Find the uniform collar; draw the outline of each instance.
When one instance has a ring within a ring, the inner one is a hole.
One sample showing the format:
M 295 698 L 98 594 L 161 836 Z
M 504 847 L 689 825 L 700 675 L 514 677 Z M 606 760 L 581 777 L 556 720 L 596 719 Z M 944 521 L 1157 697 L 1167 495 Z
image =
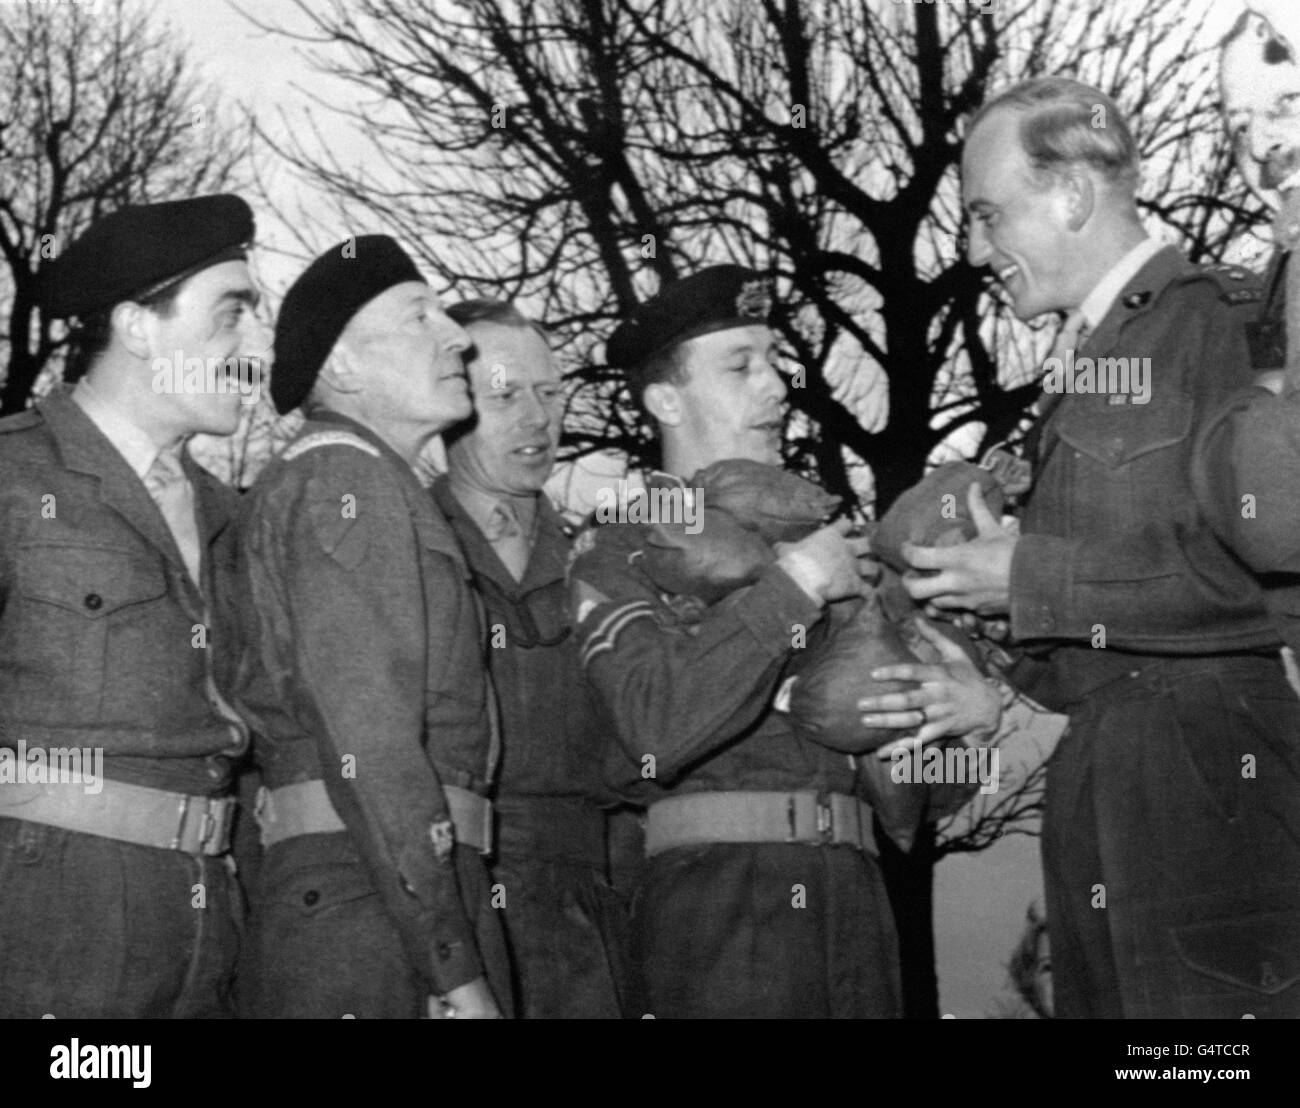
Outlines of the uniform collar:
M 1144 238 L 1116 263 L 1098 283 L 1083 301 L 1079 309 L 1089 330 L 1096 331 L 1130 281 L 1141 271 L 1143 267 L 1163 249 L 1163 244 L 1154 239 Z
M 505 510 L 517 519 L 522 528 L 523 524 L 512 502 L 520 498 L 503 494 L 492 494 L 468 481 L 458 479 L 457 475 L 449 471 L 446 476 L 451 492 L 472 521 L 486 536 L 491 532 L 493 519 L 499 506 L 505 506 Z M 540 502 L 534 519 L 540 519 Z
M 444 473 L 437 478 L 433 486 L 434 498 L 460 539 L 472 566 L 489 576 L 508 592 L 527 592 L 564 578 L 571 535 L 565 523 L 544 492 L 538 496 L 536 536 L 523 577 L 517 582 L 503 564 L 483 532 L 483 527 L 470 508 L 460 499 L 461 487 L 459 483 L 454 489 L 450 477 Z M 496 501 L 484 494 L 484 500 Z
M 1083 350 L 1091 356 L 1104 356 L 1118 339 L 1121 331 L 1128 322 L 1150 310 L 1171 283 L 1196 272 L 1196 268 L 1173 246 L 1160 246 L 1123 285 L 1085 342 L 1081 344 Z
M 82 378 L 71 391 L 70 398 L 76 404 L 127 463 L 136 476 L 143 480 L 160 454 L 167 450 L 182 451 L 185 439 L 178 439 L 169 447 L 162 447 L 126 412 L 101 391 L 95 389 L 88 380 Z
M 341 427 L 353 433 L 376 448 L 403 472 L 410 475 L 412 480 L 424 487 L 424 482 L 418 469 L 399 454 L 378 434 L 368 426 L 351 417 L 318 405 L 305 413 L 305 421 L 298 437 L 306 437 L 310 432 L 309 424 L 326 424 Z
M 74 402 L 71 389 L 59 386 L 38 402 L 38 408 L 57 446 L 61 460 L 66 469 L 97 480 L 101 501 L 116 512 L 151 544 L 179 568 L 185 569 L 184 561 L 169 528 L 134 467 L 78 402 Z M 218 483 L 183 451 L 182 464 L 195 489 L 201 543 L 207 548 L 230 522 L 232 509 L 210 488 Z

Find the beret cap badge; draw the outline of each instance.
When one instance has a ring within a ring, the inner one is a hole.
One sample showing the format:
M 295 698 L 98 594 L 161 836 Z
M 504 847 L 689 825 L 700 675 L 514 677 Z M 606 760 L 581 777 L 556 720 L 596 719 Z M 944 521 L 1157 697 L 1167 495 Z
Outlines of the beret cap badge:
M 737 316 L 766 320 L 772 309 L 772 296 L 769 282 L 762 278 L 744 282 L 736 298 L 735 307 Z

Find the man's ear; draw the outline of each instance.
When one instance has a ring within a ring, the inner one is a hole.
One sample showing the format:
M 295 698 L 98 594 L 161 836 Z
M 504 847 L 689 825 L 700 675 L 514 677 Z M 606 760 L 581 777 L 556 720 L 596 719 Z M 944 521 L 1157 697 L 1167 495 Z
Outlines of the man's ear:
M 1059 190 L 1063 201 L 1067 227 L 1072 232 L 1077 233 L 1087 224 L 1095 209 L 1097 200 L 1095 186 L 1090 174 L 1082 166 L 1072 166 L 1058 173 Z
M 656 382 L 646 387 L 643 396 L 643 403 L 647 410 L 661 426 L 672 427 L 680 425 L 683 418 L 682 396 L 678 387 L 668 382 Z
M 362 390 L 361 374 L 344 341 L 340 340 L 335 345 L 318 374 L 317 383 L 335 392 L 347 394 L 356 393 Z
M 116 305 L 112 310 L 110 318 L 113 333 L 121 344 L 134 356 L 141 359 L 149 359 L 151 347 L 149 332 L 147 309 L 132 301 L 125 301 Z

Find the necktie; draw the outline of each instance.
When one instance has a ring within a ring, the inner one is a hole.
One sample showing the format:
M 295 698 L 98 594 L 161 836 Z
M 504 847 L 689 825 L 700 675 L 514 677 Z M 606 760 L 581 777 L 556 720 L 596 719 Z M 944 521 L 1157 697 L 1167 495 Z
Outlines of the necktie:
M 194 584 L 201 584 L 200 540 L 195 515 L 195 503 L 193 489 L 184 471 L 181 460 L 182 445 L 160 452 L 144 478 L 144 484 L 157 505 L 173 536 Z
M 531 538 L 525 535 L 514 506 L 508 497 L 496 502 L 488 519 L 485 534 L 498 556 L 516 581 L 522 580 L 531 554 Z
M 144 484 L 160 510 L 176 542 L 192 581 L 201 589 L 201 544 L 196 520 L 194 489 L 184 471 L 181 459 L 183 444 L 160 453 L 144 477 Z M 208 700 L 213 710 L 230 728 L 233 751 L 243 748 L 247 733 L 243 721 L 221 694 L 214 680 L 210 650 L 205 649 L 205 687 Z M 205 603 L 204 624 L 209 622 Z

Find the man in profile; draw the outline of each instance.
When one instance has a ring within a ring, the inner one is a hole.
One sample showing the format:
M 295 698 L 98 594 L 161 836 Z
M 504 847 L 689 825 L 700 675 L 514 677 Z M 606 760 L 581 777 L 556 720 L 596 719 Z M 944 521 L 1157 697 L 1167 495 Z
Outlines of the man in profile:
M 257 1016 L 495 1018 L 510 1007 L 503 945 L 482 856 L 491 850 L 492 811 L 486 795 L 495 770 L 496 748 L 484 661 L 484 629 L 456 538 L 412 468 L 426 443 L 472 410 L 461 355 L 468 343 L 406 253 L 387 235 L 366 235 L 339 244 L 316 259 L 287 292 L 277 321 L 271 393 L 279 413 L 303 407 L 307 418 L 298 436 L 257 480 L 242 516 L 240 563 L 242 652 L 237 693 L 257 735 L 256 752 L 265 785 L 259 811 L 265 853 L 253 911 L 250 991 Z
M 233 667 L 231 593 L 236 495 L 192 460 L 185 446 L 194 433 L 229 435 L 238 425 L 243 369 L 264 349 L 268 331 L 253 313 L 259 297 L 245 260 L 254 232 L 253 213 L 237 196 L 222 195 L 122 208 L 91 225 L 52 265 L 43 311 L 77 321 L 67 375 L 76 388 L 57 389 L 34 407 L 0 422 L 0 771 L 20 770 L 35 756 L 71 750 L 82 756 L 77 781 L 0 772 L 0 1017 L 77 1019 L 232 1016 L 231 992 L 241 900 L 229 864 L 232 768 L 247 746 L 247 731 L 223 698 Z M 195 360 L 206 370 L 186 386 L 186 374 Z

